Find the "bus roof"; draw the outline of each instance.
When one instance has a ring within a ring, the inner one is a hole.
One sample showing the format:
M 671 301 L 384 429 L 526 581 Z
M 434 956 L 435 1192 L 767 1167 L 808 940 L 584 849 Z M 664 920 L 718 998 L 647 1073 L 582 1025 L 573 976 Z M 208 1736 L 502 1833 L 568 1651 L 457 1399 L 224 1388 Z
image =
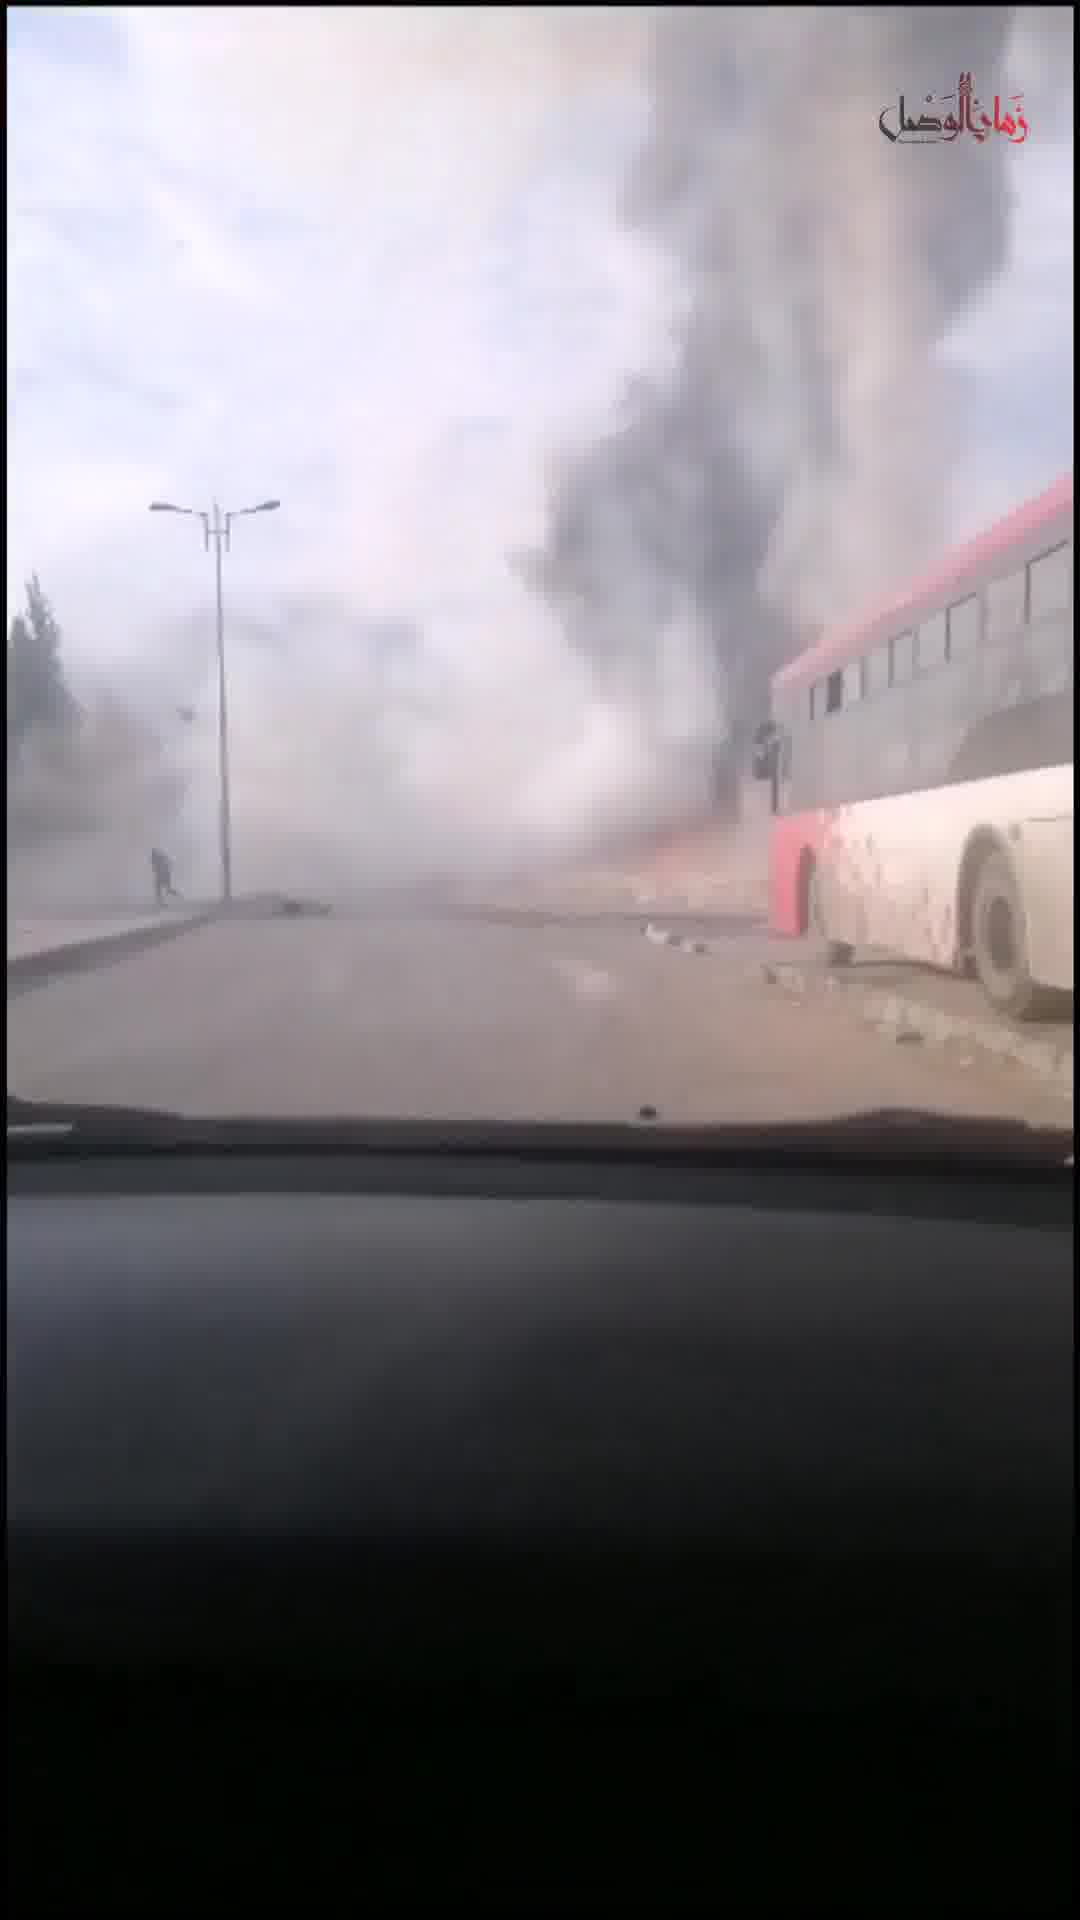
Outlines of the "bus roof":
M 816 679 L 860 654 L 880 624 L 895 622 L 921 603 L 950 597 L 970 578 L 977 577 L 998 555 L 1035 536 L 1042 525 L 1072 509 L 1073 475 L 1068 471 L 1036 497 L 1013 510 L 976 537 L 952 550 L 931 574 L 848 626 L 828 635 L 780 669 L 771 680 L 775 689 Z

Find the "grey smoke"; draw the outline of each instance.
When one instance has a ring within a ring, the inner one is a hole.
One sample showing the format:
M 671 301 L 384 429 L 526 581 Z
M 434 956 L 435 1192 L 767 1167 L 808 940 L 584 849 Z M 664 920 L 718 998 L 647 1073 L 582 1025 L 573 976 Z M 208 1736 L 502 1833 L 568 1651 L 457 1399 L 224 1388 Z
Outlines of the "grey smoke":
M 420 798 L 410 791 L 410 758 L 447 724 L 445 690 L 414 621 L 361 615 L 333 595 L 290 595 L 268 612 L 230 607 L 227 622 L 234 841 L 240 887 L 311 886 L 340 894 L 434 871 L 449 855 L 439 846 L 438 811 L 428 821 Z M 84 678 L 76 683 L 82 719 L 70 729 L 34 729 L 8 772 L 8 898 L 18 912 L 136 908 L 150 897 L 149 847 L 168 848 L 181 889 L 190 896 L 214 895 L 219 885 L 220 790 L 214 608 L 206 605 L 145 634 L 145 665 L 129 669 L 122 686 Z
M 628 687 L 652 716 L 656 755 L 674 750 L 660 715 L 662 663 L 674 635 L 703 768 L 715 747 L 730 777 L 766 699 L 769 672 L 826 622 L 840 619 L 930 558 L 946 537 L 950 449 L 962 444 L 968 389 L 937 357 L 950 326 L 1004 266 L 1009 236 L 1010 173 L 1018 158 L 1000 139 L 917 149 L 890 146 L 878 129 L 878 113 L 904 91 L 912 108 L 956 88 L 959 73 L 972 70 L 981 99 L 1024 87 L 1029 75 L 1009 70 L 1014 9 L 675 10 L 658 19 L 651 62 L 651 128 L 624 190 L 622 214 L 677 259 L 687 294 L 670 378 L 636 383 L 620 425 L 567 463 L 553 495 L 545 545 L 521 563 L 603 686 Z M 1071 72 L 1072 10 L 1028 9 L 1023 18 L 1024 45 L 1044 51 L 1042 74 Z
M 150 844 L 181 840 L 186 778 L 168 737 L 151 722 L 138 703 L 102 685 L 80 688 L 80 718 L 72 728 L 34 729 L 23 741 L 16 764 L 9 761 L 7 787 L 7 847 L 9 911 L 127 908 L 146 898 Z
M 949 463 L 977 394 L 939 356 L 950 326 L 1006 264 L 1012 165 L 1025 157 L 994 144 L 898 151 L 880 137 L 877 114 L 900 93 L 945 92 L 970 68 L 980 92 L 1024 88 L 1038 138 L 1047 128 L 1050 93 L 1073 69 L 1071 10 L 684 10 L 657 17 L 650 68 L 651 126 L 622 190 L 621 216 L 677 263 L 685 296 L 674 321 L 670 371 L 635 380 L 609 433 L 563 458 L 542 547 L 517 563 L 571 645 L 483 648 L 485 682 L 469 670 L 470 639 L 456 657 L 410 621 L 380 620 L 328 597 L 292 600 L 259 617 L 228 598 L 237 884 L 346 894 L 358 886 L 477 870 L 556 851 L 733 799 L 746 733 L 761 714 L 770 668 L 812 633 L 921 564 L 944 540 Z M 217 749 L 212 607 L 203 604 L 184 626 L 145 635 L 146 683 L 109 700 L 83 699 L 94 718 L 75 751 L 46 746 L 26 764 L 9 815 L 9 891 L 69 904 L 145 898 L 150 844 L 169 847 L 186 891 L 211 891 L 217 883 Z M 493 654 L 513 661 L 498 679 Z

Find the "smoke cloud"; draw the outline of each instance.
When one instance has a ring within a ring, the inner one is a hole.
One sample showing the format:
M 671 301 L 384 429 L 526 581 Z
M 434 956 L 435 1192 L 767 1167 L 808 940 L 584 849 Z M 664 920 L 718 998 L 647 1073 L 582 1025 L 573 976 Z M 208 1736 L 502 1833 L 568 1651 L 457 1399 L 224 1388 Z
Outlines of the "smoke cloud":
M 105 684 L 87 689 L 78 720 L 68 728 L 33 728 L 22 741 L 17 757 L 9 756 L 7 783 L 8 911 L 99 910 L 129 907 L 147 895 L 149 846 L 182 833 L 186 773 L 167 739 L 158 734 L 138 707 Z
M 308 889 L 345 901 L 376 891 L 446 891 L 520 866 L 564 857 L 673 803 L 670 774 L 666 793 L 654 779 L 632 708 L 595 692 L 585 665 L 553 640 L 547 623 L 517 609 L 507 625 L 504 658 L 472 657 L 455 621 L 430 620 L 427 627 L 357 615 L 343 600 L 299 597 L 261 622 L 236 622 L 230 632 L 230 726 L 235 858 L 246 887 Z M 206 677 L 199 697 L 204 720 L 187 734 L 185 836 L 193 860 L 216 844 L 216 692 Z
M 624 217 L 660 240 L 679 264 L 686 292 L 673 377 L 632 390 L 623 423 L 568 463 L 553 494 L 546 543 L 522 568 L 560 615 L 572 644 L 590 663 L 597 681 L 653 715 L 656 753 L 666 752 L 661 677 L 673 647 L 702 750 L 719 743 L 730 775 L 766 700 L 769 672 L 825 623 L 842 620 L 929 560 L 946 540 L 951 450 L 963 445 L 970 391 L 939 353 L 952 325 L 1006 263 L 1013 155 L 1001 140 L 910 150 L 882 139 L 877 116 L 904 92 L 913 110 L 931 92 L 940 98 L 969 70 L 985 95 L 1024 84 L 1006 73 L 1013 9 L 693 10 L 668 12 L 655 26 L 651 128 L 623 196 Z M 1035 8 L 1024 15 L 1025 45 L 1071 60 L 1071 14 Z
M 227 592 L 236 885 L 351 896 L 382 886 L 441 886 L 584 850 L 614 837 L 734 805 L 747 734 L 763 713 L 770 671 L 810 636 L 924 564 L 948 537 L 949 480 L 976 396 L 942 350 L 952 328 L 1006 265 L 1015 154 L 1001 140 L 919 150 L 891 147 L 877 128 L 883 106 L 948 91 L 970 70 L 982 95 L 1015 88 L 1046 103 L 1073 65 L 1070 10 L 626 10 L 569 10 L 586 62 L 557 51 L 558 15 L 504 16 L 494 37 L 478 15 L 454 52 L 498 109 L 468 171 L 478 195 L 456 213 L 487 219 L 502 158 L 518 177 L 540 136 L 537 94 L 645 57 L 648 127 L 612 210 L 673 295 L 669 352 L 647 352 L 605 429 L 581 425 L 557 452 L 549 488 L 522 479 L 519 525 L 539 503 L 534 542 L 508 553 L 502 601 L 484 595 L 441 613 L 390 589 L 402 555 L 435 583 L 453 542 L 500 539 L 507 522 L 477 435 L 474 500 L 409 515 L 387 477 L 392 434 L 368 427 L 355 519 L 365 533 L 368 588 L 279 599 L 260 607 L 230 571 Z M 88 715 L 76 743 L 41 742 L 9 779 L 9 879 L 21 899 L 144 899 L 151 843 L 168 846 L 185 892 L 212 891 L 218 880 L 217 698 L 212 605 L 185 622 L 140 631 L 133 652 L 151 665 L 109 693 L 74 682 Z M 269 49 L 281 85 L 259 91 L 259 58 L 240 57 L 247 21 L 222 9 L 222 20 L 176 16 L 151 96 L 160 106 L 193 35 L 206 34 L 214 65 L 187 75 L 212 135 L 218 74 L 222 126 L 272 130 L 256 154 L 297 198 L 335 178 L 334 216 L 348 221 L 353 143 L 362 147 L 367 196 L 417 69 L 388 15 L 377 26 L 391 78 L 343 58 L 332 14 L 296 42 L 286 10 L 271 10 Z M 427 106 L 392 152 L 449 258 L 454 234 L 432 184 Z M 447 101 L 448 154 L 484 116 Z M 356 112 L 352 68 L 388 103 L 383 120 Z M 302 157 L 290 135 L 304 87 L 318 106 Z M 420 73 L 420 103 L 436 97 L 441 67 L 433 54 Z M 308 402 L 300 383 L 279 396 L 293 429 Z M 456 337 L 449 336 L 444 379 L 453 387 Z M 139 469 L 132 499 L 150 494 Z M 420 328 L 407 358 L 422 362 Z

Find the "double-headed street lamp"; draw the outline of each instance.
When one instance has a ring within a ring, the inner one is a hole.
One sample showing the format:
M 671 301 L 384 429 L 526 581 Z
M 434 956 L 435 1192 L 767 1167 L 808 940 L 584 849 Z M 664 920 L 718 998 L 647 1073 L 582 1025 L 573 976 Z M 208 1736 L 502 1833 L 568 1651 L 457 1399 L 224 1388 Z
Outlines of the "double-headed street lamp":
M 222 565 L 222 546 L 229 551 L 232 519 L 252 514 L 277 510 L 281 503 L 277 500 L 268 500 L 253 506 L 223 513 L 215 501 L 210 513 L 160 501 L 151 502 L 150 511 L 178 513 L 202 519 L 205 547 L 208 551 L 212 540 L 215 552 L 216 594 L 216 627 L 219 698 L 220 832 L 223 900 L 228 904 L 232 897 L 231 860 L 231 833 L 229 787 L 226 678 L 225 673 Z

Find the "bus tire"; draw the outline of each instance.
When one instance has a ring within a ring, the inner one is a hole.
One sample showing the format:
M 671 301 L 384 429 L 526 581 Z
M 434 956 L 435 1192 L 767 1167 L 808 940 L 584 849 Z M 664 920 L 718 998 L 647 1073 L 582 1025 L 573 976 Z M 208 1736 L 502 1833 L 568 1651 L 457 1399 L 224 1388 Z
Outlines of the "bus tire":
M 817 863 L 811 858 L 808 863 L 805 880 L 805 900 L 804 931 L 812 934 L 823 944 L 826 964 L 832 967 L 841 967 L 850 964 L 855 949 L 848 943 L 830 939 L 825 928 L 819 892 Z
M 1030 973 L 1027 960 L 1026 925 L 1022 896 L 1011 862 L 1001 848 L 993 848 L 982 859 L 975 880 L 972 907 L 972 949 L 975 973 L 987 999 L 997 1012 L 1021 1020 L 1036 1016 L 1044 997 Z

